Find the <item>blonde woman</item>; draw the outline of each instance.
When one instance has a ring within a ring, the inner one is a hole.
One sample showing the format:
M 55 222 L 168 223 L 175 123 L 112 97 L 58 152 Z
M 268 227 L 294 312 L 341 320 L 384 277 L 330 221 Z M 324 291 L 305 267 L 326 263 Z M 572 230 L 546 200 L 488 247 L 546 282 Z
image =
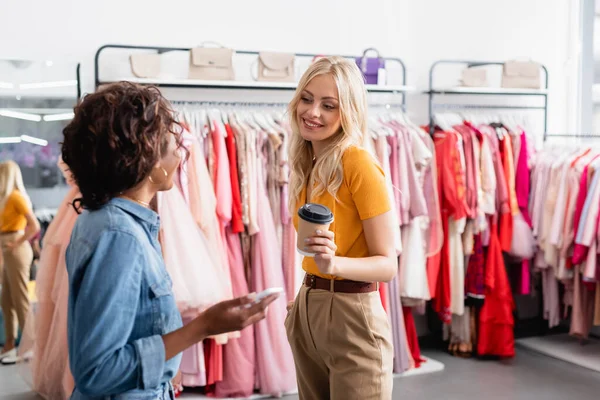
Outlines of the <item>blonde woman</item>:
M 391 399 L 393 358 L 391 329 L 378 292 L 378 283 L 392 280 L 398 269 L 394 240 L 393 219 L 384 173 L 374 158 L 361 146 L 367 133 L 367 103 L 363 77 L 355 64 L 338 57 L 319 59 L 306 71 L 289 106 L 293 133 L 290 141 L 289 156 L 291 172 L 289 187 L 291 209 L 296 227 L 298 222 L 297 210 L 306 202 L 318 203 L 326 206 L 334 213 L 334 221 L 327 232 L 315 231 L 313 236 L 307 239 L 302 250 L 317 255 L 304 258 L 305 280 L 294 302 L 289 305 L 285 324 L 288 337 L 295 359 L 300 398 L 309 400 L 328 399 Z
M 0 363 L 5 364 L 12 364 L 17 361 L 16 342 L 18 328 L 23 330 L 29 307 L 28 289 L 27 285 L 30 277 L 30 269 L 33 258 L 33 251 L 29 241 L 39 232 L 40 228 L 39 222 L 33 213 L 30 200 L 26 193 L 20 168 L 14 161 L 8 161 L 0 164 L 0 243 L 4 265 L 2 276 L 2 282 L 1 305 L 4 322 L 6 339 L 4 347 L 0 354 Z

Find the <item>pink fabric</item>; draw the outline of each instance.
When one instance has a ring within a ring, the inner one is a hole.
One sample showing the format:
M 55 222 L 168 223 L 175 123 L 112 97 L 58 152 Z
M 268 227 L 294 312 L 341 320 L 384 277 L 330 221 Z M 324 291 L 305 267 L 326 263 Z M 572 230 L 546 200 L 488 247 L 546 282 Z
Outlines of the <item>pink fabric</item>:
M 407 218 L 403 212 L 403 203 L 409 194 L 407 183 L 407 179 L 401 181 L 400 176 L 399 157 L 398 138 L 395 136 L 388 136 L 387 141 L 391 149 L 390 156 L 390 169 L 392 185 L 395 188 L 394 193 L 395 204 L 400 226 L 407 222 L 404 220 Z
M 217 397 L 249 397 L 253 394 L 255 374 L 255 357 L 254 330 L 251 326 L 241 331 L 241 335 L 239 339 L 230 339 L 223 349 L 223 381 L 217 382 L 215 393 Z M 243 296 L 249 293 L 248 284 L 245 278 L 244 265 L 240 240 L 239 235 L 232 233 L 230 228 L 227 228 L 226 236 L 233 291 L 234 297 L 238 297 Z
M 528 210 L 528 205 L 530 189 L 530 177 L 528 165 L 528 153 L 527 138 L 525 133 L 523 130 L 521 134 L 521 141 L 520 150 L 517 161 L 515 187 L 518 205 L 522 216 L 529 227 L 532 227 L 532 222 Z M 521 279 L 520 294 L 525 295 L 529 294 L 531 285 L 530 278 L 530 260 L 523 260 L 521 267 Z
M 401 146 L 401 151 L 406 151 L 406 162 L 405 167 L 401 166 L 405 171 L 408 182 L 410 194 L 410 203 L 409 209 L 410 221 L 414 218 L 428 215 L 427 206 L 423 191 L 417 177 L 416 167 L 412 151 L 410 132 L 408 132 L 404 126 L 400 127 L 399 140 L 404 143 Z
M 293 389 L 296 385 L 296 378 L 293 358 L 283 325 L 286 313 L 286 299 L 282 296 L 270 305 L 267 317 L 255 325 L 257 385 L 262 393 L 278 396 Z M 276 245 L 278 241 L 272 214 L 270 209 L 268 197 L 266 193 L 262 159 L 259 160 L 256 171 L 258 179 L 252 181 L 256 183 L 257 195 L 257 220 L 260 230 L 253 236 L 252 263 L 253 272 L 252 277 L 254 291 L 258 292 L 271 287 L 284 287 L 284 282 L 281 264 L 281 249 Z
M 443 245 L 444 235 L 441 220 L 441 210 L 439 202 L 439 197 L 437 191 L 437 167 L 435 162 L 436 158 L 435 147 L 432 139 L 427 133 L 424 137 L 419 131 L 421 141 L 422 139 L 432 154 L 432 162 L 426 168 L 424 172 L 423 185 L 423 191 L 427 205 L 427 211 L 429 219 L 429 225 L 426 234 L 428 245 L 426 255 L 429 257 L 439 253 Z M 435 291 L 431 292 L 432 296 Z
M 37 393 L 48 399 L 68 399 L 74 389 L 74 381 L 69 367 L 67 337 L 67 319 L 69 286 L 65 258 L 65 252 L 70 240 L 71 233 L 78 216 L 71 204 L 74 199 L 80 196 L 77 187 L 72 187 L 65 198 L 45 233 L 36 282 L 37 310 L 36 314 L 30 313 L 22 335 L 19 351 L 20 356 L 33 349 L 33 357 L 30 363 L 19 364 L 21 374 Z
M 181 313 L 194 315 L 217 302 L 230 298 L 230 276 L 222 273 L 222 267 L 215 262 L 208 247 L 208 242 L 195 223 L 192 215 L 179 189 L 175 187 L 168 191 L 158 193 L 158 210 L 161 220 L 161 242 L 166 268 L 173 282 L 173 290 L 176 302 Z
M 182 384 L 187 387 L 197 387 L 206 386 L 207 382 L 204 348 L 201 342 L 187 349 L 183 353 L 180 368 L 182 379 Z M 192 318 L 184 317 L 183 320 L 184 324 L 191 322 Z

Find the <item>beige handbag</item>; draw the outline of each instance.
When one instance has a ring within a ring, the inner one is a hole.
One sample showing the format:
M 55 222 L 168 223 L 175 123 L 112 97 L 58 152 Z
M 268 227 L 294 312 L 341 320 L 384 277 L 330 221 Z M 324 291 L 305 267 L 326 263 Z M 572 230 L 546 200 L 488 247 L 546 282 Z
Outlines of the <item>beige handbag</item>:
M 160 73 L 160 54 L 145 53 L 140 54 L 132 54 L 129 58 L 130 62 L 131 70 L 134 75 L 139 78 L 156 78 Z
M 295 82 L 295 55 L 291 53 L 263 52 L 259 52 L 258 59 L 258 74 L 257 81 L 264 81 Z
M 540 89 L 541 85 L 541 79 L 540 64 L 530 61 L 508 61 L 503 64 L 502 85 L 503 88 L 515 88 Z
M 462 72 L 462 77 L 461 82 L 462 86 L 469 87 L 484 87 L 488 86 L 487 75 L 487 71 L 482 68 L 475 68 L 471 67 L 469 68 L 465 68 Z
M 216 48 L 204 47 L 197 47 L 190 50 L 189 79 L 208 80 L 235 80 L 235 75 L 233 65 L 233 58 L 234 50 L 223 47 Z

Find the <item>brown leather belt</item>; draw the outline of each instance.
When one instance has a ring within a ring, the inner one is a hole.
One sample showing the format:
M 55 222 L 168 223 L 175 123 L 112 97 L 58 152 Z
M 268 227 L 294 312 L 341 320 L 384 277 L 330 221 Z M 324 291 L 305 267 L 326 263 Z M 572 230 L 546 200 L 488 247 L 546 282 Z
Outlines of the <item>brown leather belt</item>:
M 350 280 L 333 280 L 333 286 L 331 280 L 322 278 L 311 274 L 306 274 L 304 280 L 304 285 L 312 289 L 317 289 L 342 293 L 366 293 L 373 292 L 378 290 L 378 284 L 376 283 L 352 281 Z

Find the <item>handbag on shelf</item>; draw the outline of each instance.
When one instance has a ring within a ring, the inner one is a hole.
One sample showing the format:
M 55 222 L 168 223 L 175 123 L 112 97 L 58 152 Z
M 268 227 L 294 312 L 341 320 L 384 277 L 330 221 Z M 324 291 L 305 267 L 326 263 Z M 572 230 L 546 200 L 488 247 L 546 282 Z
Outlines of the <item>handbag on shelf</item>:
M 381 58 L 378 51 L 374 48 L 367 48 L 363 53 L 361 57 L 356 58 L 356 63 L 363 74 L 366 84 L 371 84 L 375 85 L 378 84 L 379 76 L 381 69 L 385 70 L 385 60 Z M 378 57 L 367 57 L 367 53 L 375 52 Z
M 461 85 L 465 87 L 484 87 L 488 86 L 487 75 L 487 71 L 482 68 L 469 67 L 462 70 Z
M 502 88 L 509 88 L 540 89 L 541 87 L 541 79 L 540 64 L 532 61 L 508 61 L 503 64 L 502 83 Z
M 195 47 L 190 50 L 190 61 L 188 79 L 209 80 L 235 80 L 235 75 L 233 65 L 233 58 L 234 50 L 226 47 L 202 47 Z
M 161 60 L 159 54 L 145 53 L 139 54 L 131 54 L 129 58 L 132 74 L 139 78 L 157 78 L 160 73 L 160 64 Z
M 295 54 L 291 53 L 267 52 L 259 52 L 258 59 L 258 74 L 257 81 L 295 82 Z

